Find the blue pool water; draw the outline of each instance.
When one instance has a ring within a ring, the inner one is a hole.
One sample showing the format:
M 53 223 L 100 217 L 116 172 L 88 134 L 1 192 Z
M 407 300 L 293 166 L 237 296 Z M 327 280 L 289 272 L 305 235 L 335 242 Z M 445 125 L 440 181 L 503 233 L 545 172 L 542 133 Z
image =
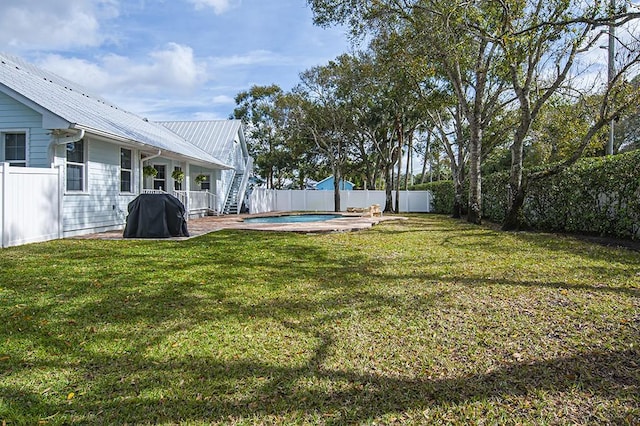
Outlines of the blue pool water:
M 339 214 L 301 214 L 299 215 L 288 215 L 264 217 L 260 217 L 250 218 L 244 219 L 244 222 L 251 223 L 302 223 L 324 221 L 344 217 Z

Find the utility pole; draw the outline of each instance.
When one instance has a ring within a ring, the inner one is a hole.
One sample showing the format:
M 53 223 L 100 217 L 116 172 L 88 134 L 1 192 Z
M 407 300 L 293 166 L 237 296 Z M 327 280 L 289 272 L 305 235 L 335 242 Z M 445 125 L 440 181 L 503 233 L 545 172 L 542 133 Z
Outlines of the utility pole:
M 613 21 L 613 17 L 615 14 L 615 0 L 610 0 L 610 13 L 611 21 L 609 25 L 609 33 L 608 56 L 608 76 L 609 88 L 610 88 L 614 78 L 615 70 L 615 26 Z M 609 136 L 606 154 L 611 155 L 613 154 L 614 144 L 614 130 L 615 122 L 613 118 L 612 118 L 609 124 Z

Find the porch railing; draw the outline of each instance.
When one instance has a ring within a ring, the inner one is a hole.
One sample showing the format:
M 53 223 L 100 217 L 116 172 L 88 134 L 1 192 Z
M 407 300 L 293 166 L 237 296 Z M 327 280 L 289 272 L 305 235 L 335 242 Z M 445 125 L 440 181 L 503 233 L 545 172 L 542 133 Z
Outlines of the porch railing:
M 180 200 L 188 213 L 194 213 L 204 211 L 211 211 L 218 215 L 221 213 L 216 203 L 216 195 L 208 191 L 169 191 L 150 189 L 143 189 L 141 193 L 148 194 L 169 194 L 174 196 Z

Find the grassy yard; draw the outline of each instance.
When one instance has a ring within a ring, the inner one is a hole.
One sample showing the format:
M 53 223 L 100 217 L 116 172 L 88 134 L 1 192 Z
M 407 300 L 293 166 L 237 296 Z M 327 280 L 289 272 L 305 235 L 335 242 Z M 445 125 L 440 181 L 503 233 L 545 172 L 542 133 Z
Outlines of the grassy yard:
M 65 240 L 0 250 L 0 424 L 526 424 L 640 424 L 640 253 L 598 246 L 568 238 L 532 233 L 505 233 L 436 216 L 416 216 L 407 221 L 380 224 L 371 230 L 343 234 L 305 235 L 225 231 L 182 242 Z

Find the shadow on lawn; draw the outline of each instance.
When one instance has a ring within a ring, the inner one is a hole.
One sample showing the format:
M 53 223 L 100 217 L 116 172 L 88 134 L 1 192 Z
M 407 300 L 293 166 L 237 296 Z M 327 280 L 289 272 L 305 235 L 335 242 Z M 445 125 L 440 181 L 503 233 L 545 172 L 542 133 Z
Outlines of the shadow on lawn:
M 609 261 L 613 253 L 630 258 L 639 259 L 632 251 L 637 251 L 640 246 L 638 242 L 627 240 L 617 240 L 610 238 L 576 234 L 565 234 L 540 231 L 516 231 L 512 232 L 502 231 L 499 225 L 492 223 L 487 223 L 480 226 L 468 223 L 462 219 L 454 219 L 445 215 L 413 215 L 409 221 L 385 223 L 375 229 L 382 234 L 423 233 L 429 239 L 434 232 L 452 233 L 443 238 L 440 243 L 444 245 L 449 244 L 462 248 L 477 247 L 500 251 L 500 237 L 514 237 L 525 245 L 532 245 L 553 252 L 563 253 L 603 261 Z M 470 241 L 469 238 L 479 239 L 479 241 Z M 640 268 L 640 263 L 636 262 Z
M 495 399 L 529 396 L 534 400 L 539 391 L 560 394 L 578 389 L 593 396 L 630 403 L 637 421 L 640 374 L 637 349 L 583 352 L 572 357 L 504 365 L 489 372 L 443 378 L 404 376 L 387 372 L 369 373 L 331 366 L 331 353 L 341 341 L 340 329 L 332 329 L 326 324 L 349 314 L 355 308 L 374 316 L 377 309 L 427 311 L 437 304 L 441 293 L 418 299 L 398 298 L 370 289 L 368 282 L 399 279 L 440 280 L 438 276 L 404 274 L 380 276 L 370 255 L 356 251 L 340 255 L 340 263 L 328 248 L 321 248 L 305 237 L 279 237 L 233 232 L 181 243 L 137 244 L 150 249 L 125 259 L 127 252 L 116 243 L 78 244 L 78 249 L 63 257 L 69 262 L 92 263 L 92 271 L 78 277 L 77 283 L 56 283 L 54 270 L 44 272 L 31 286 L 7 283 L 17 292 L 40 288 L 38 281 L 52 278 L 50 303 L 13 311 L 22 316 L 9 318 L 0 339 L 22 339 L 32 347 L 49 354 L 39 360 L 21 353 L 8 353 L 11 359 L 0 361 L 3 379 L 35 374 L 33 381 L 39 380 L 36 372 L 51 371 L 58 375 L 71 370 L 68 380 L 87 391 L 68 401 L 62 390 L 55 399 L 46 392 L 29 391 L 23 386 L 0 384 L 0 420 L 30 423 L 49 417 L 52 422 L 77 423 L 110 424 L 137 423 L 223 422 L 241 419 L 269 422 L 268 415 L 276 419 L 328 424 L 358 423 L 411 410 L 444 409 L 454 404 L 470 404 Z M 305 352 L 303 362 L 269 362 L 253 358 L 224 358 L 214 353 L 208 355 L 181 353 L 156 363 L 145 355 L 148 348 L 167 344 L 170 337 L 205 323 L 250 322 L 256 319 L 272 321 L 297 335 L 309 336 L 316 344 Z M 239 288 L 254 286 L 281 292 L 282 298 L 247 300 L 238 297 Z M 286 285 L 309 281 L 324 296 L 287 295 Z M 114 258 L 123 257 L 125 274 L 119 275 L 101 261 L 106 245 Z M 82 349 L 89 343 L 110 345 L 120 339 L 126 342 L 122 350 Z M 489 284 L 562 287 L 561 283 L 547 284 L 502 281 Z M 126 327 L 135 323 L 143 328 L 128 335 L 111 326 Z M 610 423 L 625 423 L 624 412 L 616 412 L 605 420 Z M 56 313 L 60 303 L 70 303 L 65 317 Z M 85 304 L 75 301 L 94 293 L 98 296 Z M 629 288 L 625 295 L 638 297 L 638 292 Z M 585 411 L 577 420 L 587 422 Z M 107 324 L 106 331 L 93 330 Z
M 489 373 L 453 379 L 443 379 L 388 377 L 383 374 L 362 374 L 345 370 L 332 370 L 321 366 L 334 341 L 325 335 L 312 360 L 299 367 L 281 367 L 255 361 L 224 362 L 213 358 L 192 358 L 159 365 L 144 365 L 144 360 L 132 357 L 93 359 L 91 392 L 97 394 L 92 403 L 83 403 L 81 395 L 74 402 L 47 403 L 42 396 L 6 386 L 0 386 L 6 403 L 10 403 L 17 412 L 67 413 L 83 422 L 111 424 L 131 422 L 138 423 L 219 422 L 242 418 L 259 420 L 271 415 L 277 419 L 320 420 L 324 424 L 360 423 L 389 414 L 417 410 L 435 409 L 439 407 L 513 397 L 533 396 L 538 391 L 561 393 L 577 388 L 593 396 L 621 400 L 636 400 L 640 381 L 636 362 L 640 353 L 636 350 L 586 353 L 573 357 L 528 364 L 514 364 Z M 637 404 L 635 413 L 610 413 L 607 423 L 633 423 L 638 417 Z M 114 383 L 100 379 L 105 367 L 121 371 L 126 380 Z M 181 397 L 143 396 L 153 389 L 163 389 L 170 395 L 172 387 L 181 387 Z M 241 397 L 233 397 L 233 387 L 242 387 L 248 382 L 259 383 Z M 581 407 L 574 421 L 589 422 L 589 414 Z M 220 389 L 219 393 L 201 394 L 201 388 Z M 219 387 L 221 375 L 229 388 Z

